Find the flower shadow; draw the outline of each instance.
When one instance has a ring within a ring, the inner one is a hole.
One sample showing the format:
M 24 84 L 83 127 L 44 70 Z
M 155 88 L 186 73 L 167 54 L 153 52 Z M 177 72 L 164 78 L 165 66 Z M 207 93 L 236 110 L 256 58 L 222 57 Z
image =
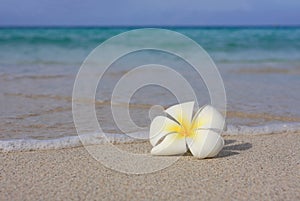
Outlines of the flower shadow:
M 239 150 L 240 151 L 244 151 L 252 148 L 252 144 L 247 142 L 245 143 L 238 143 L 237 145 L 237 140 L 225 140 L 225 145 L 224 147 L 219 154 L 215 157 L 214 157 L 210 159 L 218 158 L 222 158 L 231 156 L 240 154 Z M 183 156 L 193 156 L 189 149 L 187 152 L 182 155 Z
M 220 158 L 227 157 L 240 154 L 240 151 L 244 151 L 252 148 L 252 144 L 247 142 L 245 143 L 240 143 L 236 144 L 237 141 L 235 140 L 225 140 L 225 145 L 221 152 L 219 153 L 217 157 Z

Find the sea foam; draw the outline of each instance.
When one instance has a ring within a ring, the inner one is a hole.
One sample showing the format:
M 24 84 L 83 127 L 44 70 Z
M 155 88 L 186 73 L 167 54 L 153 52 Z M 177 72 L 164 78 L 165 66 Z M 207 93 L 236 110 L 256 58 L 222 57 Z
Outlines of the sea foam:
M 92 145 L 108 143 L 128 143 L 146 141 L 148 136 L 148 132 L 141 132 L 137 133 L 131 133 L 129 136 L 124 134 L 104 134 L 94 133 L 86 134 L 78 136 L 69 136 L 60 138 L 43 140 L 33 139 L 26 139 L 4 140 L 0 141 L 0 152 L 9 152 L 28 151 L 43 150 L 58 149 L 78 147 L 85 145 Z M 280 124 L 272 124 L 261 126 L 256 127 L 242 126 L 228 125 L 227 131 L 223 132 L 222 135 L 265 135 L 269 134 L 290 133 L 295 133 L 300 132 L 300 123 L 288 123 L 284 124 L 282 123 Z M 135 136 L 135 138 L 131 137 L 130 136 Z

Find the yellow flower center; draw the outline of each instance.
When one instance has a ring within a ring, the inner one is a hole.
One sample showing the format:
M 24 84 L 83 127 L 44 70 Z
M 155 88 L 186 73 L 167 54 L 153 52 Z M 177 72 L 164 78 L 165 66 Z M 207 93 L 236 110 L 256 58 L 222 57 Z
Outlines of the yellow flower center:
M 195 121 L 195 120 L 191 122 L 187 120 L 188 119 L 178 115 L 177 120 L 180 125 L 175 125 L 173 124 L 167 127 L 166 130 L 169 132 L 173 132 L 178 133 L 177 137 L 181 138 L 186 137 L 192 137 L 194 136 L 196 132 L 195 132 L 197 128 L 200 128 L 203 124 L 203 122 L 198 120 L 199 121 Z
M 181 126 L 179 132 L 177 132 L 181 135 L 179 136 L 186 137 L 191 137 L 193 135 L 194 131 L 194 130 L 191 123 L 189 122 L 181 122 Z

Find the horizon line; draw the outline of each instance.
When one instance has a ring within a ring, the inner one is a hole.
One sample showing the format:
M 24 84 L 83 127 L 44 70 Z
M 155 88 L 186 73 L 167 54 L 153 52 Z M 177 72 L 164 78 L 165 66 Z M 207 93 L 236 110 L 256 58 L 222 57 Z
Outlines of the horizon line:
M 250 24 L 248 25 L 0 25 L 0 28 L 164 28 L 162 27 L 169 28 L 286 28 L 296 28 L 300 27 L 300 24 L 285 25 L 283 24 L 275 24 L 255 25 Z

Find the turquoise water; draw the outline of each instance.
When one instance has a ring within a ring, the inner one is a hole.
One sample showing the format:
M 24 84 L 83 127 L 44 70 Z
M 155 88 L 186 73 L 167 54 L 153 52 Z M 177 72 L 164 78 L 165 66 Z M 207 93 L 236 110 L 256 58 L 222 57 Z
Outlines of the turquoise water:
M 95 48 L 98 44 L 115 35 L 132 29 L 128 28 L 14 28 L 0 28 L 0 66 L 9 65 L 80 65 L 83 60 L 91 50 Z M 177 31 L 191 38 L 201 45 L 213 58 L 217 62 L 231 63 L 236 62 L 300 62 L 300 28 L 224 28 L 172 28 L 171 30 Z
M 94 48 L 107 39 L 132 28 L 97 28 L 0 28 L 0 140 L 4 140 L 0 147 L 10 147 L 13 140 L 25 140 L 18 146 L 32 146 L 37 140 L 53 140 L 50 147 L 55 147 L 62 137 L 64 141 L 61 146 L 73 146 L 69 143 L 78 144 L 78 139 L 68 138 L 77 135 L 73 124 L 71 103 L 73 86 L 76 74 L 85 58 Z M 300 112 L 300 28 L 296 27 L 207 27 L 179 28 L 167 28 L 186 35 L 201 45 L 209 54 L 215 62 L 223 78 L 227 96 L 227 121 L 230 127 L 226 134 L 249 134 L 272 133 L 290 131 L 299 132 Z M 173 68 L 186 75 L 191 84 L 197 91 L 201 104 L 209 103 L 208 94 L 205 85 L 199 83 L 199 78 L 195 77 L 193 73 L 185 70 L 185 64 L 177 59 L 161 53 L 149 51 L 142 53 L 139 57 L 140 61 L 134 61 L 134 57 L 122 59 L 114 64 L 104 79 L 105 83 L 100 85 L 96 97 L 98 101 L 96 108 L 98 119 L 106 132 L 114 134 L 121 133 L 114 124 L 110 111 L 109 99 L 114 86 L 119 79 L 135 65 L 154 62 L 161 63 L 167 59 L 173 62 Z M 132 119 L 140 126 L 149 126 L 150 122 L 148 113 L 151 106 L 159 104 L 166 107 L 177 102 L 167 90 L 156 88 L 147 87 L 135 94 L 132 100 L 133 105 L 131 113 Z M 48 144 L 44 141 L 39 145 L 35 144 L 36 148 Z M 188 52 L 190 48 L 177 44 L 181 48 L 185 48 Z

